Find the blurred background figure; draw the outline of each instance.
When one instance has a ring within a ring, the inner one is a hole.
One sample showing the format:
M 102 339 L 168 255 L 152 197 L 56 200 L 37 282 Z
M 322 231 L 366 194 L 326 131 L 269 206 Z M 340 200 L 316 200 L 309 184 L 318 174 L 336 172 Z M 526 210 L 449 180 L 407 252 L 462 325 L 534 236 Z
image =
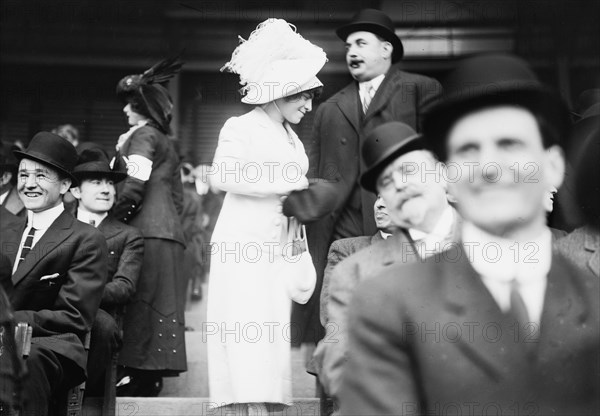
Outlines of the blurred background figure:
M 0 205 L 12 214 L 21 217 L 26 217 L 26 211 L 22 201 L 18 196 L 16 187 L 17 181 L 17 171 L 18 163 L 11 150 L 19 150 L 19 148 L 6 142 L 2 141 L 0 151 Z
M 181 292 L 183 259 L 185 243 L 180 217 L 183 206 L 183 194 L 178 157 L 173 141 L 170 137 L 173 106 L 172 98 L 164 85 L 181 70 L 182 63 L 175 59 L 166 59 L 141 74 L 129 75 L 120 80 L 117 86 L 117 96 L 126 103 L 123 109 L 131 128 L 119 137 L 114 158 L 114 170 L 126 170 L 129 176 L 117 186 L 117 200 L 113 209 L 114 216 L 121 221 L 138 228 L 144 236 L 144 260 L 136 294 L 127 309 L 124 320 L 124 347 L 119 357 L 119 364 L 125 366 L 117 394 L 128 396 L 157 396 L 162 389 L 162 378 L 166 376 L 176 376 L 187 369 L 185 342 L 184 303 L 178 302 L 178 296 Z
M 571 136 L 571 145 L 576 146 L 569 151 L 573 168 L 573 184 L 575 208 L 582 220 L 579 227 L 557 242 L 558 250 L 583 270 L 591 273 L 600 278 L 600 146 L 600 111 L 594 116 L 585 118 L 576 123 L 575 128 Z M 595 105 L 597 111 L 600 105 Z
M 592 136 L 598 138 L 600 127 L 600 88 L 586 89 L 578 96 L 572 116 L 574 123 L 571 133 L 565 143 L 565 148 L 567 163 L 565 177 L 565 181 L 557 195 L 554 211 L 550 217 L 550 226 L 569 232 L 584 225 L 585 220 L 579 208 L 576 193 L 577 180 L 576 175 L 578 159 L 582 157 L 582 151 L 591 145 Z M 586 182 L 595 178 L 584 178 Z M 589 147 L 590 152 L 593 147 Z
M 70 142 L 76 149 L 79 145 L 79 131 L 76 127 L 71 124 L 63 124 L 65 125 L 60 125 L 53 129 L 51 132 L 56 134 L 64 138 Z
M 186 162 L 182 164 L 181 171 L 181 178 L 183 186 L 183 210 L 181 218 L 186 246 L 184 253 L 184 272 L 182 276 L 181 292 L 179 296 L 179 301 L 185 304 L 187 299 L 188 287 L 190 288 L 192 300 L 200 300 L 202 297 L 202 284 L 204 280 L 203 260 L 201 250 L 202 246 L 205 242 L 204 237 L 205 237 L 204 228 L 208 221 L 203 211 L 202 198 L 197 191 L 195 169 L 191 164 Z

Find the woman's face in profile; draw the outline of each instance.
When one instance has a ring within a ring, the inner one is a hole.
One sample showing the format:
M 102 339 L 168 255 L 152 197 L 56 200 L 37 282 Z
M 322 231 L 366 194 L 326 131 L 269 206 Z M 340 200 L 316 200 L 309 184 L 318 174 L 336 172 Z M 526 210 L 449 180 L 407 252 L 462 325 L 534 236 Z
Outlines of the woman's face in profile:
M 143 116 L 133 110 L 130 103 L 129 103 L 123 108 L 123 112 L 127 115 L 128 119 L 128 124 L 132 126 L 137 125 L 139 121 L 143 121 L 147 118 Z
M 297 124 L 303 119 L 304 115 L 312 110 L 312 105 L 313 93 L 300 93 L 290 97 L 286 97 L 275 100 L 276 103 L 284 119 L 291 124 Z

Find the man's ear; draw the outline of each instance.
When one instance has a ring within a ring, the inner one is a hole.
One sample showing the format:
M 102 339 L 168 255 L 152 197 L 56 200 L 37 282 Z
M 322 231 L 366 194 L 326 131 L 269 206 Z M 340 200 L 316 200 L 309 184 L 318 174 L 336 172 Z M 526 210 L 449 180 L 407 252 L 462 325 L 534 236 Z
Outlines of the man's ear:
M 72 179 L 68 178 L 66 178 L 61 180 L 61 186 L 60 193 L 63 195 L 67 193 L 72 184 Z
M 559 146 L 555 145 L 546 149 L 546 161 L 545 178 L 547 184 L 553 186 L 558 190 L 564 181 L 566 165 L 563 151 Z
M 387 41 L 385 41 L 382 43 L 382 47 L 383 51 L 382 55 L 384 59 L 391 59 L 391 58 L 393 51 L 393 47 L 391 43 Z
M 2 175 L 0 179 L 0 186 L 4 186 L 8 184 L 11 180 L 13 176 L 12 172 L 8 171 L 5 171 Z
M 71 193 L 76 199 L 80 200 L 81 198 L 81 191 L 79 186 L 75 186 L 77 187 L 71 187 L 70 189 Z

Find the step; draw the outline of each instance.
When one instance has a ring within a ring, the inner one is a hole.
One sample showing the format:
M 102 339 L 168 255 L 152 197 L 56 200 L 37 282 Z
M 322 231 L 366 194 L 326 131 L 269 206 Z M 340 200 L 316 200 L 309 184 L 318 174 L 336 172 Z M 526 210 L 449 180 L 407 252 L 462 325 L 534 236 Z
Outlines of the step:
M 230 412 L 212 408 L 210 400 L 206 398 L 180 397 L 182 398 L 168 397 L 149 398 L 137 397 L 117 397 L 116 406 L 116 416 L 161 416 L 165 415 L 172 416 L 235 416 Z M 291 406 L 282 411 L 278 412 L 269 413 L 269 415 L 296 416 L 320 416 L 319 398 L 296 398 Z M 101 403 L 100 399 L 91 398 L 86 400 L 84 411 L 81 413 L 86 416 L 100 416 Z

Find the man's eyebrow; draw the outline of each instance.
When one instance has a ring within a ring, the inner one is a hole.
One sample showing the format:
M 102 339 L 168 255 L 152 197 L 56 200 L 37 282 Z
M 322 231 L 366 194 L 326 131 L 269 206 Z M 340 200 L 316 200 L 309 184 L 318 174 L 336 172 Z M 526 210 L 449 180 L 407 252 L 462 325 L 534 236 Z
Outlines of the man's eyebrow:
M 48 173 L 49 171 L 48 169 L 42 168 L 37 168 L 35 169 L 19 169 L 20 174 L 21 173 L 26 172 L 33 172 L 37 173 L 39 172 L 44 173 Z

